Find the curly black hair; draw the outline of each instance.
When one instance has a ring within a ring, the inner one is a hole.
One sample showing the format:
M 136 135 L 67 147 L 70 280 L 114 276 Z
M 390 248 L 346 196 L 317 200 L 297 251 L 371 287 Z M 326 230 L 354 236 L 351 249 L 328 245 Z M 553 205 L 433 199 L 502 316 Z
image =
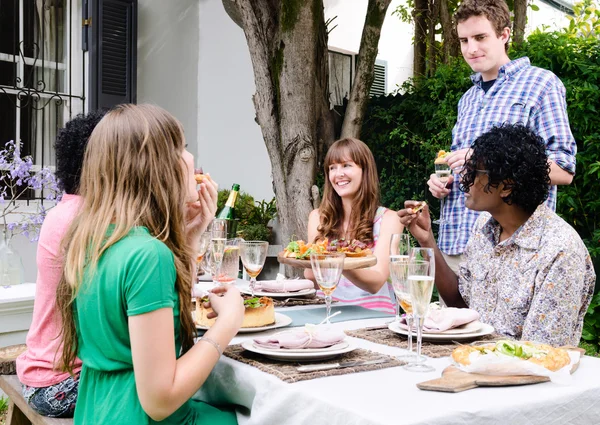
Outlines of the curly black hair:
M 502 182 L 505 188 L 511 190 L 510 194 L 502 200 L 510 205 L 515 205 L 532 214 L 539 205 L 546 201 L 549 193 L 550 179 L 549 175 L 550 169 L 546 152 L 544 140 L 528 128 L 520 124 L 505 124 L 493 128 L 476 139 L 472 146 L 473 151 L 470 159 L 466 162 L 462 176 L 460 190 L 467 193 L 474 184 L 478 169 L 487 169 L 488 181 L 483 190 L 489 193 L 490 187 L 497 188 Z
M 106 110 L 98 110 L 84 114 L 80 114 L 75 117 L 66 123 L 65 127 L 60 129 L 57 136 L 55 144 L 56 162 L 56 169 L 55 173 L 58 180 L 58 186 L 68 194 L 78 194 L 82 165 L 86 146 L 92 132 L 98 123 L 106 113 Z

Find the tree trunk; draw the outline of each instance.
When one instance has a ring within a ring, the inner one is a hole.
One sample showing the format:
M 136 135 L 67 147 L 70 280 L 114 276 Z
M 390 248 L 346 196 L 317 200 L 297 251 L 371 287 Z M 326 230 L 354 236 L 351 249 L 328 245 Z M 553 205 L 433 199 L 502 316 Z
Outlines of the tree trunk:
M 292 235 L 305 239 L 308 216 L 312 208 L 311 197 L 311 187 L 315 179 L 317 154 L 333 137 L 327 90 L 327 36 L 324 21 L 322 0 L 238 0 L 237 3 L 254 70 L 256 93 L 253 98 L 257 114 L 256 119 L 261 128 L 272 166 L 272 174 L 283 241 L 290 240 Z
M 367 10 L 358 56 L 359 58 L 355 75 L 342 127 L 341 136 L 343 138 L 349 137 L 360 138 L 360 132 L 369 98 L 369 94 L 374 78 L 374 66 L 378 51 L 378 45 L 382 26 L 385 19 L 386 13 L 391 0 L 369 0 Z
M 428 18 L 427 22 L 428 32 L 427 60 L 428 64 L 427 69 L 427 74 L 430 78 L 434 74 L 437 66 L 437 50 L 435 44 L 435 37 L 436 33 L 435 28 L 438 21 L 439 11 L 439 0 L 428 0 Z
M 524 36 L 525 28 L 527 17 L 527 0 L 514 0 L 514 12 L 513 35 L 513 39 L 512 43 L 516 46 L 520 45 L 524 40 Z
M 448 9 L 448 0 L 439 0 L 440 16 L 440 21 L 442 29 L 444 56 L 444 63 L 448 64 L 451 58 L 457 57 L 460 53 L 458 38 L 453 20 Z
M 413 75 L 417 78 L 426 76 L 426 57 L 427 35 L 427 22 L 428 0 L 414 0 L 413 18 L 415 26 L 414 43 Z

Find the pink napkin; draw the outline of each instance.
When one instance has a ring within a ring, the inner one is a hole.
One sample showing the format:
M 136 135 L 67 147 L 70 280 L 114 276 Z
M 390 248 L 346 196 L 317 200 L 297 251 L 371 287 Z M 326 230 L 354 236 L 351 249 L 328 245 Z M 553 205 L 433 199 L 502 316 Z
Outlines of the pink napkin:
M 423 324 L 423 332 L 441 332 L 461 326 L 479 319 L 480 317 L 479 313 L 474 310 L 466 308 L 456 308 L 450 307 L 437 310 L 430 310 L 428 315 Z M 401 320 L 402 323 L 406 326 L 405 318 Z
M 345 339 L 345 334 L 341 331 L 326 329 L 314 329 L 310 333 L 305 328 L 301 329 L 276 333 L 270 336 L 255 338 L 254 342 L 257 346 L 270 349 L 278 349 L 282 348 L 289 349 L 320 348 L 330 347 L 339 343 Z
M 306 289 L 311 289 L 315 287 L 312 281 L 305 279 L 286 279 L 284 280 L 267 280 L 257 281 L 255 288 L 260 291 L 267 292 L 297 292 Z

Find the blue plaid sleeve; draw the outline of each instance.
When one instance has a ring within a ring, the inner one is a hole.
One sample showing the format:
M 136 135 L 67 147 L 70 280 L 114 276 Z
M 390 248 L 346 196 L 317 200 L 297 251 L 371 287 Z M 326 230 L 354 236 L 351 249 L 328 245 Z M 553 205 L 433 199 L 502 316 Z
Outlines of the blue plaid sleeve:
M 544 95 L 540 98 L 539 107 L 533 118 L 534 127 L 539 135 L 546 141 L 546 148 L 548 157 L 565 170 L 573 174 L 575 173 L 575 159 L 577 148 L 574 138 L 570 129 L 566 108 L 565 87 L 555 76 L 549 83 Z

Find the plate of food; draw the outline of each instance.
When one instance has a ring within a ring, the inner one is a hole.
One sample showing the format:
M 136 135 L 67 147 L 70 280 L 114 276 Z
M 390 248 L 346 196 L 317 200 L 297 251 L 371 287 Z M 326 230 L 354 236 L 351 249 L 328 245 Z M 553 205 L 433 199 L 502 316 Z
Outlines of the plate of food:
M 355 342 L 348 338 L 343 341 L 330 347 L 320 348 L 293 349 L 279 348 L 275 349 L 262 347 L 258 345 L 252 340 L 248 340 L 242 343 L 242 347 L 248 351 L 254 352 L 275 360 L 292 362 L 303 361 L 319 361 L 329 359 L 354 350 L 358 347 Z
M 487 335 L 492 334 L 495 330 L 493 326 L 478 321 L 474 321 L 460 327 L 454 328 L 443 332 L 429 333 L 423 332 L 422 336 L 424 341 L 453 341 L 470 340 Z M 408 329 L 399 325 L 398 323 L 393 322 L 388 325 L 389 330 L 404 336 L 408 336 Z M 414 330 L 412 334 L 416 339 L 416 333 Z
M 274 308 L 273 299 L 266 297 L 252 297 L 244 299 L 245 311 L 244 318 L 241 329 L 237 333 L 246 333 L 259 332 L 284 327 L 291 324 L 292 320 L 289 316 L 275 312 Z M 216 319 L 208 319 L 207 315 L 213 311 L 212 308 L 205 308 L 204 304 L 208 299 L 205 298 L 201 299 L 197 299 L 194 315 L 194 319 L 197 329 L 202 330 L 207 330 L 215 323 Z
M 377 263 L 377 259 L 373 254 L 370 246 L 360 241 L 356 240 L 348 241 L 343 239 L 339 239 L 330 241 L 326 238 L 313 244 L 304 242 L 303 240 L 295 240 L 290 242 L 284 251 L 278 254 L 278 262 L 296 267 L 311 268 L 310 257 L 310 253 L 344 252 L 346 257 L 344 260 L 344 270 L 348 270 L 359 269 L 373 266 Z

